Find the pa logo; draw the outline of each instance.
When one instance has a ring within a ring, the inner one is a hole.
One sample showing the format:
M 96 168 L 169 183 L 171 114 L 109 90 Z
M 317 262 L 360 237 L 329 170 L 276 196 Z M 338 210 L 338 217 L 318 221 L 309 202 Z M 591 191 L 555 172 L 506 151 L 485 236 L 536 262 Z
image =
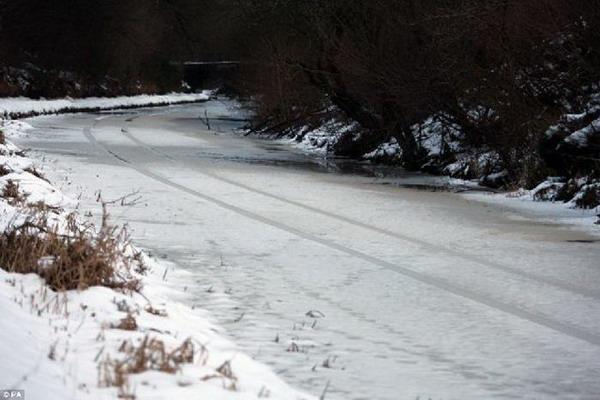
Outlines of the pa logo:
M 24 400 L 25 398 L 24 390 L 0 390 L 0 400 Z

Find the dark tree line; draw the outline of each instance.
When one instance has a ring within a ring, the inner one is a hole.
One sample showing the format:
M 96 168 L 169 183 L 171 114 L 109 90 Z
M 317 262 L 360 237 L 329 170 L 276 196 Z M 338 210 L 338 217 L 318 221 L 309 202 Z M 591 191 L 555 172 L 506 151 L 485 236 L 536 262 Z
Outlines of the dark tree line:
M 513 178 L 529 184 L 550 172 L 560 155 L 542 152 L 544 133 L 563 113 L 582 109 L 590 93 L 597 92 L 600 79 L 600 0 L 356 0 L 351 2 L 340 0 L 234 1 L 240 9 L 240 40 L 245 41 L 243 57 L 248 61 L 244 82 L 249 92 L 257 95 L 259 115 L 267 126 L 281 127 L 318 116 L 331 105 L 359 124 L 365 132 L 359 138 L 350 136 L 338 143 L 338 154 L 358 156 L 393 135 L 403 149 L 403 164 L 416 170 L 429 162 L 410 127 L 434 113 L 448 124 L 460 127 L 463 134 L 460 139 L 465 145 L 496 151 Z M 575 168 L 597 170 L 599 162 L 589 159 Z
M 205 48 L 199 21 L 204 14 L 202 10 L 210 7 L 210 1 L 162 0 L 61 0 L 57 1 L 35 0 L 1 0 L 0 5 L 0 67 L 26 68 L 26 74 L 33 75 L 38 95 L 61 96 L 66 87 L 46 87 L 43 82 L 60 86 L 70 79 L 69 74 L 74 74 L 77 82 L 88 82 L 92 84 L 91 93 L 83 91 L 81 95 L 91 94 L 99 88 L 94 84 L 102 81 L 102 85 L 114 86 L 114 94 L 129 93 L 138 91 L 151 92 L 163 91 L 176 88 L 181 78 L 181 71 L 171 62 L 195 58 L 198 49 Z
M 531 183 L 553 169 L 569 169 L 572 174 L 599 168 L 593 150 L 584 163 L 575 155 L 557 154 L 554 144 L 545 143 L 544 132 L 567 112 L 581 112 L 600 81 L 600 0 L 100 0 L 0 0 L 0 64 L 4 67 L 30 63 L 46 71 L 72 71 L 93 81 L 118 81 L 117 92 L 153 91 L 171 90 L 179 83 L 180 73 L 169 61 L 184 60 L 238 59 L 243 61 L 236 90 L 255 101 L 257 128 L 283 131 L 305 124 L 318 124 L 329 118 L 348 119 L 359 123 L 361 134 L 343 136 L 334 149 L 338 154 L 356 157 L 394 136 L 402 147 L 402 164 L 416 170 L 431 161 L 410 128 L 432 114 L 449 126 L 460 126 L 462 144 L 496 152 L 513 179 Z M 564 157 L 571 157 L 575 162 L 565 163 Z

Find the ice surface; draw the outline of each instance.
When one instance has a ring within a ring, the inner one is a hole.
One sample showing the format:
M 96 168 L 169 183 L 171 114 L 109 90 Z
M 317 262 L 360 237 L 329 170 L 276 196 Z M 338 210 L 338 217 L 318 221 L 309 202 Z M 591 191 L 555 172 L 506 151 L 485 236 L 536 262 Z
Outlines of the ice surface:
M 117 209 L 113 215 L 131 226 L 136 243 L 187 271 L 185 304 L 206 307 L 228 335 L 247 353 L 270 366 L 289 383 L 318 396 L 330 381 L 327 399 L 476 399 L 499 398 L 538 399 L 596 399 L 600 384 L 597 378 L 600 353 L 600 251 L 594 231 L 583 232 L 570 223 L 590 216 L 556 205 L 510 199 L 500 195 L 430 192 L 402 187 L 405 183 L 431 182 L 427 176 L 392 178 L 333 173 L 308 156 L 286 150 L 284 145 L 237 136 L 226 123 L 215 121 L 210 132 L 202 120 L 205 108 L 215 115 L 229 112 L 222 104 L 213 103 L 102 117 L 91 115 L 35 118 L 27 121 L 36 128 L 25 138 L 18 139 L 20 145 L 37 149 L 37 156 L 56 160 L 51 175 L 69 177 L 63 190 L 73 196 L 82 195 L 82 209 L 94 211 L 94 193 L 99 189 L 110 199 L 138 189 L 144 200 L 139 205 Z

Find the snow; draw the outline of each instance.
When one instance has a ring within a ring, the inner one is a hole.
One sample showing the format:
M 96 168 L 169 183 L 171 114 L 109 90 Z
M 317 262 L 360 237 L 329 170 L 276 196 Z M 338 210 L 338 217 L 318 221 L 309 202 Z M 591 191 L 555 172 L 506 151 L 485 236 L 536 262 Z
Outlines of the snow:
M 498 154 L 494 152 L 478 152 L 471 151 L 456 154 L 457 161 L 456 161 L 445 166 L 443 172 L 453 177 L 480 177 L 479 182 L 489 181 L 493 181 L 507 176 L 507 171 L 503 170 L 497 171 L 500 164 Z
M 18 185 L 20 191 L 26 198 L 27 204 L 32 205 L 41 202 L 52 208 L 59 208 L 71 206 L 75 203 L 73 200 L 64 195 L 50 184 L 28 172 L 13 172 L 1 177 L 0 178 L 0 187 L 5 187 L 8 182 L 12 182 Z
M 600 133 L 600 119 L 597 119 L 585 127 L 570 134 L 565 140 L 565 142 L 575 145 L 579 147 L 583 147 L 587 146 L 590 136 Z
M 289 387 L 272 370 L 240 351 L 236 345 L 224 337 L 222 328 L 215 324 L 210 314 L 200 307 L 189 305 L 192 295 L 188 290 L 193 276 L 174 265 L 143 254 L 144 264 L 150 268 L 148 274 L 142 277 L 144 287 L 140 293 L 127 294 L 101 287 L 95 287 L 81 291 L 53 292 L 38 276 L 9 273 L 0 268 L 0 352 L 4 360 L 0 364 L 0 388 L 25 389 L 26 398 L 55 400 L 108 399 L 131 395 L 141 399 L 254 399 L 261 398 L 299 400 L 313 398 Z M 56 174 L 52 166 L 24 157 L 12 143 L 0 144 L 1 162 L 9 172 L 0 179 L 0 187 L 11 181 L 19 184 L 20 191 L 27 195 L 26 203 L 42 202 L 56 208 L 53 218 L 64 221 L 68 211 L 80 208 L 80 204 L 46 181 L 26 171 L 34 165 L 64 182 L 62 173 Z M 111 360 L 125 360 L 129 355 L 123 352 L 125 348 L 138 346 L 147 337 L 162 342 L 167 352 L 173 351 L 189 338 L 195 349 L 194 362 L 183 363 L 175 373 L 151 371 L 130 375 L 128 384 L 121 389 L 106 387 L 106 371 L 110 371 Z M 23 205 L 13 206 L 0 197 L 0 227 L 3 231 L 17 220 L 33 212 Z M 28 124 L 12 122 L 4 132 L 10 138 L 24 138 L 23 131 L 31 128 Z M 116 325 L 129 314 L 134 315 L 138 328 L 132 331 L 116 329 Z
M 593 183 L 589 184 L 583 185 L 576 195 L 567 203 L 567 206 L 571 208 L 578 208 L 578 202 L 584 197 L 586 192 L 593 190 L 600 194 L 600 183 Z M 599 206 L 591 210 L 596 216 L 597 214 L 600 220 L 600 206 Z
M 170 352 L 185 340 L 191 338 L 196 350 L 196 362 L 183 367 L 174 375 L 153 371 L 132 375 L 130 385 L 132 393 L 143 399 L 196 398 L 225 399 L 256 399 L 260 393 L 271 393 L 270 399 L 310 399 L 290 389 L 267 368 L 238 351 L 234 345 L 219 334 L 219 328 L 212 324 L 204 311 L 192 309 L 172 300 L 183 287 L 187 277 L 184 273 L 171 271 L 170 283 L 161 281 L 164 266 L 151 262 L 152 273 L 145 280 L 146 289 L 141 294 L 127 295 L 97 286 L 81 292 L 52 293 L 36 275 L 9 274 L 0 269 L 0 307 L 3 317 L 0 342 L 4 362 L 0 364 L 0 387 L 25 389 L 28 398 L 42 398 L 51 400 L 115 398 L 119 389 L 102 387 L 97 370 L 104 360 L 124 358 L 119 349 L 124 341 L 139 343 L 146 336 L 163 341 Z M 134 315 L 138 326 L 137 331 L 127 331 L 111 328 L 127 315 L 125 308 Z M 227 361 L 231 362 L 234 378 L 230 379 L 215 371 Z M 155 315 L 148 311 L 150 305 L 167 316 Z M 227 389 L 235 382 L 236 390 Z
M 17 118 L 21 116 L 48 114 L 63 112 L 92 111 L 137 107 L 145 107 L 204 101 L 210 99 L 211 91 L 204 91 L 201 93 L 172 93 L 164 95 L 148 95 L 126 96 L 107 98 L 100 98 L 96 97 L 76 99 L 54 99 L 52 100 L 40 99 L 39 100 L 21 97 L 13 98 L 0 98 L 0 115 L 4 115 L 5 118 Z
M 346 123 L 332 119 L 325 122 L 320 126 L 316 128 L 307 126 L 302 127 L 298 131 L 294 133 L 290 139 L 284 139 L 280 142 L 290 144 L 294 147 L 308 154 L 316 154 L 322 156 L 327 156 L 341 137 L 346 134 L 350 134 L 358 128 L 358 124 L 354 123 Z
M 3 131 L 6 136 L 11 137 L 17 137 L 25 135 L 27 131 L 33 128 L 33 127 L 25 122 L 20 121 L 16 120 L 6 120 L 0 119 L 0 130 Z
M 325 173 L 313 158 L 288 151 L 289 146 L 235 135 L 217 120 L 208 132 L 199 115 L 217 113 L 218 105 L 214 102 L 119 114 L 39 117 L 26 121 L 36 128 L 17 143 L 36 149 L 35 158 L 54 160 L 48 174 L 59 178 L 66 193 L 81 197 L 81 211 L 95 210 L 95 192 L 100 188 L 108 199 L 138 189 L 143 200 L 134 207 L 117 207 L 113 214 L 130 225 L 135 241 L 163 261 L 168 260 L 187 272 L 171 293 L 186 307 L 209 309 L 222 334 L 235 341 L 245 353 L 271 366 L 284 380 L 318 397 L 329 383 L 326 400 L 372 399 L 387 400 L 424 398 L 474 400 L 493 398 L 595 400 L 600 389 L 596 371 L 600 355 L 599 250 L 594 237 L 564 222 L 548 223 L 543 219 L 554 214 L 549 204 L 479 194 L 467 195 L 406 189 L 403 184 L 450 181 L 446 178 L 417 174 L 399 178 Z M 567 219 L 579 212 L 556 204 Z M 178 277 L 169 270 L 166 284 Z
M 589 95 L 587 100 L 578 113 L 569 113 L 562 115 L 557 124 L 550 127 L 546 132 L 546 137 L 551 137 L 560 132 L 567 131 L 568 135 L 563 141 L 577 147 L 585 147 L 589 145 L 590 136 L 598 134 L 600 127 L 600 119 L 597 115 L 600 110 L 600 92 L 596 91 Z M 578 129 L 573 129 L 572 126 L 581 126 L 584 121 L 593 118 L 593 120 L 586 125 Z
M 401 149 L 398 143 L 396 138 L 391 138 L 388 142 L 380 144 L 377 149 L 376 149 L 371 152 L 364 155 L 363 158 L 368 160 L 387 159 L 400 158 L 402 153 Z
M 459 152 L 460 145 L 457 139 L 461 134 L 459 127 L 444 122 L 444 115 L 434 115 L 427 118 L 422 122 L 411 127 L 412 132 L 420 146 L 427 151 L 428 155 L 434 157 L 443 155 L 445 149 L 455 152 Z
M 523 197 L 527 195 L 533 200 L 550 201 L 554 201 L 558 195 L 558 191 L 566 184 L 557 179 L 547 179 L 546 181 L 542 182 L 528 193 L 525 189 L 518 190 L 519 196 L 512 196 L 515 197 Z

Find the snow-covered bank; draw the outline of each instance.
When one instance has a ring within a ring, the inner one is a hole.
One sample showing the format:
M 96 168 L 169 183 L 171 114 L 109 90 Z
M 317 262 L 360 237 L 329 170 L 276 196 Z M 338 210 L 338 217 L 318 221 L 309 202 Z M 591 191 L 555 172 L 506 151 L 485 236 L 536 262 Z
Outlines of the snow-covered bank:
M 280 399 L 308 399 L 290 389 L 267 368 L 237 351 L 234 345 L 222 337 L 202 310 L 195 310 L 170 300 L 182 285 L 160 281 L 164 267 L 152 263 L 152 273 L 144 280 L 145 288 L 142 294 L 128 295 L 97 286 L 81 292 L 52 293 L 37 275 L 18 275 L 0 271 L 0 306 L 3 316 L 0 344 L 4 360 L 0 369 L 0 383 L 5 387 L 24 389 L 30 398 L 56 399 L 115 398 L 119 395 L 129 398 L 152 399 L 186 398 L 235 399 L 275 398 Z M 139 362 L 133 357 L 146 337 L 159 348 L 145 350 L 146 356 L 157 359 L 129 374 L 123 386 L 119 386 L 119 363 Z M 162 347 L 168 355 L 185 345 L 190 357 L 172 363 L 173 372 L 161 369 Z M 133 330 L 121 322 L 131 315 L 136 324 Z M 176 280 L 182 282 L 186 277 L 170 277 L 169 281 Z
M 9 273 L 0 268 L 0 308 L 3 317 L 0 326 L 0 350 L 5 360 L 0 366 L 0 388 L 24 389 L 27 398 L 64 399 L 133 398 L 146 399 L 188 398 L 219 399 L 306 399 L 311 398 L 290 388 L 271 371 L 237 350 L 235 345 L 221 336 L 219 328 L 211 323 L 207 311 L 184 305 L 190 277 L 172 265 L 158 262 L 142 254 L 142 259 L 149 271 L 140 277 L 143 287 L 139 293 L 124 293 L 103 287 L 95 287 L 80 291 L 53 292 L 38 275 Z M 7 141 L 0 146 L 1 181 L 3 195 L 0 199 L 0 231 L 4 232 L 18 221 L 42 208 L 40 202 L 49 206 L 52 218 L 60 223 L 68 217 L 68 210 L 75 208 L 78 202 L 65 196 L 38 173 L 32 160 L 24 156 L 16 146 Z M 28 125 L 14 122 L 2 129 L 9 138 L 21 133 Z M 13 191 L 5 190 L 9 186 L 17 189 L 20 201 L 15 200 Z M 40 266 L 53 260 L 39 260 Z
M 21 97 L 11 98 L 0 98 L 0 116 L 7 118 L 20 118 L 30 116 L 48 114 L 71 112 L 90 112 L 114 109 L 121 109 L 139 107 L 151 107 L 205 101 L 210 98 L 211 91 L 204 91 L 201 93 L 174 93 L 162 95 L 148 95 L 126 96 L 107 98 L 93 97 L 89 98 L 73 99 L 69 98 L 48 100 L 44 99 L 33 99 Z
M 412 127 L 414 136 L 418 138 L 420 145 L 432 160 L 443 158 L 443 150 L 456 152 L 455 161 L 433 169 L 434 176 L 382 177 L 383 182 L 402 186 L 433 187 L 455 191 L 462 191 L 469 189 L 480 193 L 468 194 L 474 199 L 514 207 L 529 212 L 533 212 L 544 220 L 585 227 L 586 231 L 596 232 L 600 219 L 600 182 L 591 176 L 584 176 L 577 179 L 562 177 L 549 177 L 532 189 L 520 188 L 516 190 L 500 190 L 508 174 L 506 170 L 501 168 L 498 155 L 493 152 L 461 151 L 458 142 L 447 140 L 459 134 L 458 130 L 448 133 L 448 129 L 432 117 L 423 123 Z M 331 120 L 316 128 L 305 126 L 289 132 L 281 142 L 288 144 L 304 153 L 320 158 L 327 158 L 330 163 L 335 163 L 334 148 L 344 135 L 351 135 L 356 128 L 355 124 L 338 122 Z M 401 165 L 402 151 L 397 139 L 393 137 L 388 141 L 383 142 L 374 150 L 363 155 L 361 160 L 374 166 L 383 165 Z M 430 172 L 425 164 L 424 172 Z

